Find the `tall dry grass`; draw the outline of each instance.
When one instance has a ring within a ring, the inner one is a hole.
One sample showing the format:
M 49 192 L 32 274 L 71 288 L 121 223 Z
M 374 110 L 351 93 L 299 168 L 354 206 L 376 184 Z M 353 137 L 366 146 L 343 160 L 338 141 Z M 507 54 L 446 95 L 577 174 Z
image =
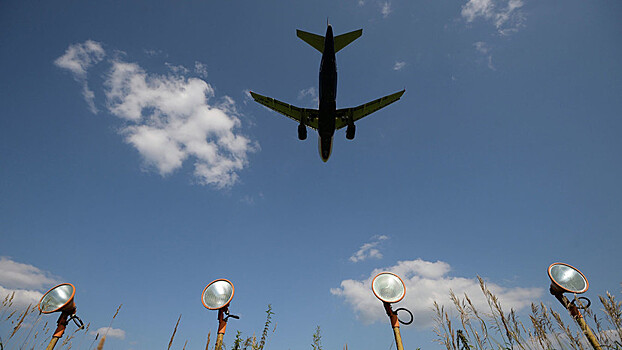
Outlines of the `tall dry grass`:
M 478 277 L 481 291 L 487 304 L 483 309 L 476 307 L 468 295 L 458 296 L 451 291 L 449 296 L 452 303 L 449 308 L 434 302 L 436 341 L 449 350 L 477 350 L 500 349 L 544 350 L 559 349 L 589 350 L 590 346 L 575 322 L 568 321 L 568 316 L 551 309 L 542 303 L 532 303 L 527 322 L 523 323 L 514 310 L 504 309 L 500 301 L 487 287 L 483 279 Z M 9 349 L 32 350 L 45 348 L 57 324 L 52 321 L 41 323 L 43 319 L 36 306 L 29 305 L 22 310 L 14 305 L 14 294 L 5 296 L 0 303 L 0 329 L 8 329 L 6 334 L 0 334 L 0 350 Z M 583 312 L 585 319 L 589 322 L 603 349 L 611 349 L 622 350 L 622 302 L 616 300 L 614 296 L 607 292 L 605 296 L 599 296 L 600 308 L 586 308 Z M 271 304 L 267 306 L 266 319 L 259 339 L 253 334 L 247 337 L 242 337 L 242 332 L 238 331 L 230 347 L 223 345 L 223 349 L 240 350 L 262 350 L 266 347 L 270 333 L 276 333 L 276 323 L 270 332 L 273 313 Z M 59 343 L 55 349 L 82 349 L 82 345 L 87 339 L 88 349 L 103 349 L 107 334 L 89 335 L 90 323 L 84 329 L 76 329 Z M 321 331 L 319 325 L 312 337 L 312 350 L 322 350 Z M 176 323 L 167 348 L 173 348 L 173 344 L 181 319 L 181 314 Z M 111 320 L 107 329 L 111 328 L 123 305 L 119 305 Z M 209 350 L 211 333 L 208 333 L 205 349 Z M 189 343 L 186 339 L 181 350 L 187 349 Z
M 175 335 L 177 331 L 177 329 L 179 325 L 180 320 L 182 315 L 180 314 L 178 319 L 176 323 L 170 340 L 168 345 L 167 350 L 171 350 L 170 349 L 173 343 Z
M 499 300 L 487 287 L 482 278 L 478 277 L 481 291 L 485 298 L 487 306 L 486 310 L 478 310 L 466 293 L 461 299 L 450 290 L 450 299 L 455 310 L 448 310 L 434 301 L 436 341 L 449 350 L 519 349 L 539 350 L 562 349 L 584 350 L 592 348 L 575 322 L 566 323 L 561 314 L 549 308 L 542 303 L 536 304 L 532 303 L 527 326 L 523 323 L 512 309 L 508 311 L 503 308 Z M 593 309 L 588 308 L 583 311 L 586 321 L 593 323 L 596 334 L 603 349 L 613 349 L 622 350 L 620 340 L 622 336 L 622 303 L 616 301 L 611 294 L 607 293 L 607 297 L 599 297 L 603 309 L 599 310 L 604 316 L 605 324 L 602 316 L 598 316 Z
M 40 313 L 37 306 L 31 304 L 24 308 L 14 304 L 15 293 L 11 293 L 3 298 L 0 304 L 0 350 L 9 349 L 27 350 L 44 349 L 46 348 L 52 337 L 53 332 L 56 328 L 56 318 L 60 314 L 56 314 L 47 316 Z M 65 334 L 56 345 L 55 349 L 62 349 L 66 350 L 75 349 L 93 349 L 96 341 L 100 336 L 99 334 L 93 335 L 89 333 L 90 327 L 90 323 L 83 327 L 67 327 Z M 118 307 L 109 325 L 109 330 L 114 320 L 117 316 L 121 307 Z M 98 348 L 104 346 L 101 340 Z M 82 344 L 92 344 L 87 347 Z M 92 336 L 95 339 L 91 342 Z M 7 330 L 6 334 L 3 333 Z

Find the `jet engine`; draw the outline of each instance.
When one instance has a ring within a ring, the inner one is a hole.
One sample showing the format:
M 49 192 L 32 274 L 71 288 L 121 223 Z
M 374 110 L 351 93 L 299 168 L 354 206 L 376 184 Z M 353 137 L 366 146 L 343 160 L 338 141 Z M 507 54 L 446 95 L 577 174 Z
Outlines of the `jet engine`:
M 346 137 L 349 141 L 350 140 L 354 139 L 355 135 L 355 132 L 356 128 L 354 124 L 350 125 L 348 125 L 346 131 Z
M 298 136 L 299 140 L 305 140 L 307 137 L 307 130 L 305 125 L 303 124 L 299 124 L 298 129 Z

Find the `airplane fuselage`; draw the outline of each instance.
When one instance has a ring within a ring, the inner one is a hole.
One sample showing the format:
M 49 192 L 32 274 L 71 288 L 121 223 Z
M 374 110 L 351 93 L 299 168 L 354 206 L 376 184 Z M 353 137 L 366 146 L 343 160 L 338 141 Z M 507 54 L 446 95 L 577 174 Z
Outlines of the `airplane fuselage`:
M 364 117 L 400 99 L 406 90 L 400 91 L 354 107 L 336 109 L 337 83 L 336 53 L 351 43 L 362 35 L 362 29 L 356 30 L 336 36 L 334 36 L 332 26 L 328 24 L 325 37 L 297 29 L 295 34 L 302 40 L 317 50 L 322 53 L 319 75 L 319 108 L 303 108 L 291 105 L 273 98 L 261 95 L 250 91 L 250 94 L 255 101 L 281 114 L 298 122 L 298 140 L 305 140 L 307 136 L 307 126 L 318 132 L 318 142 L 320 157 L 325 162 L 329 159 L 332 150 L 333 138 L 336 130 L 346 128 L 345 137 L 349 140 L 354 140 L 356 128 L 354 123 Z
M 333 34 L 332 27 L 328 25 L 325 37 L 324 50 L 322 56 L 319 75 L 319 114 L 318 121 L 319 149 L 322 160 L 327 161 L 331 154 L 333 137 L 335 130 L 336 102 L 337 84 L 337 73 Z

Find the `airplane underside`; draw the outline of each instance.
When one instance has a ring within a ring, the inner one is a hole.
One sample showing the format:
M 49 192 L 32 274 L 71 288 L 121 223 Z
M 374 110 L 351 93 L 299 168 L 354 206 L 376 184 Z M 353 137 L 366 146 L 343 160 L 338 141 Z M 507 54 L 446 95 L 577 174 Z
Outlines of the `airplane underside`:
M 343 34 L 333 37 L 332 27 L 329 23 L 325 36 L 319 35 L 297 30 L 297 36 L 308 44 L 322 53 L 322 58 L 320 66 L 319 87 L 319 109 L 300 108 L 274 99 L 251 92 L 250 93 L 254 100 L 259 103 L 298 122 L 298 138 L 304 141 L 307 137 L 307 126 L 318 131 L 318 146 L 321 159 L 326 163 L 332 152 L 334 131 L 346 127 L 346 138 L 350 140 L 354 139 L 356 129 L 354 122 L 400 99 L 405 90 L 394 93 L 356 107 L 339 109 L 336 108 L 337 73 L 335 55 L 334 54 L 362 35 L 362 29 Z
M 327 162 L 332 152 L 333 138 L 333 136 L 327 137 L 322 137 L 322 136 L 318 134 L 318 147 L 321 158 L 324 162 Z

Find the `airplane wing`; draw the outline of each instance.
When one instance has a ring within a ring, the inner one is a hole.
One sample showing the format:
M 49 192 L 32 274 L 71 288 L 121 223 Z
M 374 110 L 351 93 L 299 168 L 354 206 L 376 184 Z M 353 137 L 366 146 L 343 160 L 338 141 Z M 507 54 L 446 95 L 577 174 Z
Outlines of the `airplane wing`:
M 336 129 L 340 129 L 346 126 L 348 118 L 352 118 L 353 123 L 354 122 L 400 99 L 403 94 L 404 94 L 405 90 L 403 90 L 390 95 L 389 95 L 353 108 L 338 109 L 337 111 L 336 125 Z
M 315 109 L 309 109 L 297 107 L 277 100 L 275 99 L 257 94 L 251 91 L 250 93 L 255 101 L 265 106 L 298 122 L 300 122 L 303 117 L 305 118 L 304 124 L 316 130 L 318 129 L 318 121 L 319 111 Z

